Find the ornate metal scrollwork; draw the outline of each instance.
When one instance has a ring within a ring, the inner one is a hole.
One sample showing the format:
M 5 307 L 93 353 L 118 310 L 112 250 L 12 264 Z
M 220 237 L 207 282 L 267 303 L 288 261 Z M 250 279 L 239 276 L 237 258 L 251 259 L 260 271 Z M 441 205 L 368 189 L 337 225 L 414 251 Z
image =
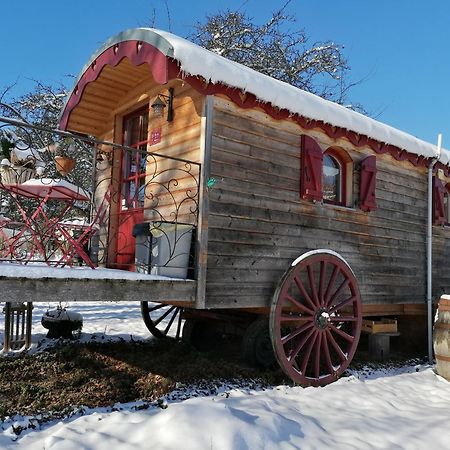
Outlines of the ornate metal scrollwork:
M 0 260 L 24 264 L 41 263 L 58 266 L 85 264 L 86 258 L 75 258 L 67 249 L 66 237 L 71 236 L 70 241 L 79 242 L 79 254 L 85 252 L 96 265 L 170 276 L 191 276 L 194 264 L 193 251 L 199 212 L 199 198 L 201 165 L 196 162 L 134 148 L 28 124 L 15 115 L 15 111 L 0 103 L 0 137 L 14 155 L 22 153 L 23 159 L 15 158 L 15 164 L 5 158 L 0 165 Z M 79 199 L 66 200 L 59 198 L 42 200 L 42 196 L 24 195 L 20 187 L 34 182 L 38 179 L 44 193 L 46 185 L 53 190 L 55 183 L 77 189 L 80 194 Z M 76 158 L 75 170 L 64 176 L 57 172 L 54 161 L 55 147 L 65 139 L 70 139 Z M 95 231 L 86 241 L 82 239 L 85 227 L 95 221 Z M 69 234 L 62 232 L 63 225 Z M 7 112 L 8 117 L 1 117 Z

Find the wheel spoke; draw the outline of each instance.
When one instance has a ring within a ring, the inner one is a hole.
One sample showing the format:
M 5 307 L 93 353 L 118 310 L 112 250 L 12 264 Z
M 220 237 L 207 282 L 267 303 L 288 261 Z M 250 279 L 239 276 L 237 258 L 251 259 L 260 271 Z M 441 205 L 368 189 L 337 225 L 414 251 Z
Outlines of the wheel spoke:
M 182 308 L 180 308 L 178 317 L 178 321 L 176 335 L 175 339 L 177 340 L 179 339 L 181 335 L 181 331 L 182 315 Z
M 154 321 L 154 325 L 156 326 L 166 317 L 177 307 L 175 306 L 171 306 L 168 310 L 157 319 Z
M 168 305 L 165 304 L 158 304 L 150 308 L 148 308 L 148 311 L 151 312 L 155 311 L 164 307 Z
M 179 311 L 179 309 L 177 306 L 173 313 L 165 329 L 164 330 L 164 335 L 167 335 L 175 319 L 176 318 Z
M 310 316 L 290 315 L 282 314 L 280 317 L 280 321 L 283 322 L 288 322 L 307 321 L 312 321 L 314 317 Z
M 329 318 L 330 323 L 331 322 L 357 322 L 358 320 L 358 318 L 353 316 L 333 316 Z
M 316 378 L 320 378 L 320 367 L 321 351 L 321 347 L 322 337 L 323 333 L 318 333 L 318 335 L 316 341 L 315 358 L 315 362 L 314 373 Z
M 302 340 L 301 340 L 293 351 L 289 353 L 288 358 L 288 362 L 289 360 L 292 364 L 296 364 L 297 369 L 298 367 L 296 361 L 297 356 L 300 351 L 315 332 L 316 331 L 313 327 L 308 333 L 306 336 L 304 336 Z
M 350 335 L 339 329 L 332 324 L 329 325 L 329 326 L 331 330 L 346 340 L 351 343 L 353 343 L 354 339 L 354 337 Z
M 348 298 L 349 299 L 344 300 L 336 305 L 332 306 L 329 311 L 330 315 L 331 314 L 346 306 L 351 303 L 355 301 L 356 297 L 354 295 Z
M 313 299 L 317 306 L 320 306 L 320 302 L 318 297 L 317 290 L 315 282 L 313 270 L 311 265 L 307 265 L 307 270 L 309 283 L 311 290 Z
M 338 355 L 341 361 L 341 363 L 347 360 L 347 358 L 345 354 L 337 343 L 336 341 L 329 330 L 328 328 L 326 331 L 326 332 L 328 340 L 332 343 L 331 344 Z
M 310 315 L 314 315 L 314 311 L 308 308 L 304 305 L 298 301 L 288 294 L 285 294 L 283 301 L 288 301 L 302 311 Z
M 323 351 L 325 358 L 325 360 L 329 373 L 334 373 L 334 370 L 333 365 L 331 359 L 330 352 L 328 346 L 328 332 L 327 334 L 326 332 L 322 334 L 322 345 Z
M 329 299 L 331 295 L 332 289 L 334 285 L 338 275 L 340 271 L 340 268 L 336 265 L 334 269 L 331 277 L 329 281 L 325 295 L 324 302 L 325 306 L 329 304 Z
M 301 328 L 296 329 L 287 335 L 283 336 L 281 339 L 282 344 L 284 345 L 289 341 L 300 334 L 312 327 L 313 327 L 313 323 L 309 322 L 300 327 Z
M 305 353 L 304 358 L 302 362 L 301 369 L 301 373 L 305 376 L 311 354 L 312 349 L 317 339 L 317 335 L 320 333 L 314 329 L 314 333 Z
M 347 287 L 349 283 L 349 279 L 347 277 L 341 284 L 337 290 L 331 297 L 326 305 L 328 307 L 331 303 L 332 305 L 333 300 L 336 299 L 343 290 L 343 289 Z
M 321 261 L 320 266 L 320 272 L 319 291 L 319 296 L 320 306 L 324 305 L 324 289 L 325 277 L 327 265 L 326 261 Z
M 294 277 L 294 281 L 296 285 L 300 292 L 307 302 L 311 307 L 313 310 L 319 305 L 314 304 L 306 290 L 302 282 L 298 277 Z

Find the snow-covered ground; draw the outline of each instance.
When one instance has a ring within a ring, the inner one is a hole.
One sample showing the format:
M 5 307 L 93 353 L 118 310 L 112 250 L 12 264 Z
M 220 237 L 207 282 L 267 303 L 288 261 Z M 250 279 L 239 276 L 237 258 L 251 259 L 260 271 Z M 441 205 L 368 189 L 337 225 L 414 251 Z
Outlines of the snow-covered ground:
M 398 369 L 360 370 L 324 388 L 276 386 L 265 390 L 254 390 L 222 385 L 214 396 L 190 396 L 195 393 L 182 388 L 181 394 L 172 396 L 159 405 L 144 405 L 140 402 L 88 410 L 64 420 L 51 422 L 16 436 L 13 432 L 13 426 L 30 424 L 30 419 L 17 416 L 4 422 L 0 432 L 0 449 L 110 450 L 134 449 L 233 450 L 248 449 L 450 449 L 450 383 L 437 375 L 431 366 L 409 366 Z M 70 307 L 84 316 L 83 340 L 119 338 L 148 338 L 148 333 L 140 317 L 139 305 L 135 303 L 80 303 Z M 39 321 L 47 305 L 35 305 L 34 350 L 46 334 Z

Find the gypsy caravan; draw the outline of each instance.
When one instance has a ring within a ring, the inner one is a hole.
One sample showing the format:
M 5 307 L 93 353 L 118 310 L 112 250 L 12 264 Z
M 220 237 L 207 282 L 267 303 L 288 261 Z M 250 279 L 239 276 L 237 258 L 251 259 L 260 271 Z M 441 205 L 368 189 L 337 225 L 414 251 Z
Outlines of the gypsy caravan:
M 95 202 L 108 201 L 108 212 L 98 228 L 95 248 L 98 266 L 140 274 L 142 279 L 125 282 L 88 279 L 68 294 L 71 299 L 131 299 L 142 302 L 143 319 L 153 335 L 205 339 L 219 325 L 243 335 L 244 352 L 249 360 L 265 364 L 274 352 L 279 365 L 294 381 L 304 385 L 322 385 L 339 378 L 354 357 L 364 320 L 366 332 L 382 318 L 396 318 L 401 334 L 425 336 L 433 299 L 449 288 L 450 278 L 445 263 L 449 248 L 449 152 L 386 125 L 223 58 L 167 32 L 144 28 L 125 31 L 110 39 L 88 60 L 69 96 L 60 120 L 60 128 L 96 143 Z

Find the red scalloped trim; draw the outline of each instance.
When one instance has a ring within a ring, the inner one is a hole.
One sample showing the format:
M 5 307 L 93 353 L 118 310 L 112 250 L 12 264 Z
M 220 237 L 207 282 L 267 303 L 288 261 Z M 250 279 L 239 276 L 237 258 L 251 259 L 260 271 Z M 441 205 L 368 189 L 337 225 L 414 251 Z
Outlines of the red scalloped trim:
M 70 114 L 80 101 L 85 88 L 89 83 L 95 81 L 101 73 L 103 68 L 107 65 L 115 67 L 126 57 L 136 66 L 147 63 L 155 81 L 160 84 L 166 84 L 169 78 L 168 58 L 160 51 L 155 47 L 147 43 L 139 41 L 125 41 L 108 48 L 95 59 L 85 71 L 72 91 L 60 120 L 60 128 L 64 130 L 67 126 Z
M 343 128 L 331 125 L 318 120 L 312 120 L 298 114 L 293 114 L 286 109 L 281 109 L 260 101 L 256 96 L 250 93 L 244 93 L 236 88 L 232 88 L 222 84 L 212 84 L 199 77 L 184 75 L 180 70 L 177 62 L 166 56 L 155 47 L 147 43 L 138 41 L 124 41 L 107 49 L 92 62 L 90 67 L 83 73 L 77 85 L 73 90 L 60 120 L 60 129 L 66 129 L 71 111 L 80 101 L 84 90 L 87 84 L 96 80 L 106 65 L 117 66 L 123 58 L 127 57 L 136 65 L 147 63 L 155 81 L 160 84 L 164 84 L 175 78 L 182 78 L 200 93 L 204 95 L 223 94 L 227 96 L 238 106 L 246 109 L 258 107 L 274 119 L 279 120 L 290 118 L 294 120 L 303 128 L 309 130 L 315 128 L 320 128 L 331 138 L 337 139 L 345 137 L 356 147 L 369 146 L 374 152 L 379 154 L 388 153 L 395 159 L 399 161 L 408 161 L 415 166 L 423 166 L 428 167 L 430 158 L 414 154 L 390 144 L 382 143 L 374 139 Z M 449 176 L 450 168 L 439 162 L 437 165 Z
M 368 146 L 375 152 L 379 154 L 388 153 L 398 161 L 408 161 L 415 166 L 421 166 L 428 167 L 430 158 L 412 153 L 390 144 L 382 143 L 374 139 L 343 128 L 331 125 L 317 120 L 309 119 L 298 114 L 292 114 L 289 110 L 276 108 L 270 104 L 261 102 L 252 94 L 243 94 L 237 89 L 218 84 L 205 86 L 199 78 L 193 77 L 187 77 L 186 80 L 198 91 L 206 95 L 220 93 L 227 95 L 234 103 L 243 108 L 251 108 L 258 107 L 273 118 L 281 120 L 291 118 L 297 122 L 303 128 L 309 130 L 315 128 L 319 128 L 325 132 L 329 137 L 336 139 L 344 137 L 348 139 L 354 146 L 359 147 Z M 447 167 L 447 174 L 450 170 Z

